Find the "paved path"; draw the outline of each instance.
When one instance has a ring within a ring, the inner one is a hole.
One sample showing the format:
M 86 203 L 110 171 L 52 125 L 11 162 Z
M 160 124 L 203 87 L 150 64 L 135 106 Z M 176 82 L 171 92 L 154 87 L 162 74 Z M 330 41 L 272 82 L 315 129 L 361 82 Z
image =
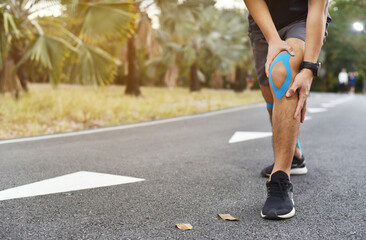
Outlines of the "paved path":
M 366 96 L 356 96 L 329 94 L 312 94 L 309 100 L 309 119 L 301 127 L 301 140 L 309 171 L 306 176 L 297 176 L 292 178 L 297 215 L 292 219 L 284 221 L 268 221 L 260 218 L 260 212 L 265 196 L 265 179 L 259 176 L 261 168 L 272 162 L 271 137 L 233 143 L 228 142 L 236 131 L 271 132 L 264 104 L 251 105 L 243 108 L 164 121 L 119 127 L 95 132 L 82 132 L 71 136 L 59 135 L 55 138 L 37 138 L 18 140 L 14 142 L 0 142 L 0 190 L 8 189 L 27 184 L 83 171 L 132 177 L 146 180 L 131 183 L 84 190 L 0 201 L 0 239 L 366 239 L 366 233 L 366 156 Z M 226 222 L 217 217 L 217 213 L 228 213 L 242 220 L 239 222 Z M 181 231 L 174 227 L 176 223 L 191 223 L 195 229 L 189 231 Z

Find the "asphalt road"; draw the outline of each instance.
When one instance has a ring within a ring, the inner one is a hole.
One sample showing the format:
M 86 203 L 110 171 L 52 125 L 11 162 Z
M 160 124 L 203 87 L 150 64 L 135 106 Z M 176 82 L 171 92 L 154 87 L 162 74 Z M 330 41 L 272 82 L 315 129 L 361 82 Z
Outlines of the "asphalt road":
M 139 125 L 131 125 L 125 128 L 107 129 L 99 132 L 69 136 L 60 135 L 56 138 L 44 139 L 30 139 L 12 142 L 0 141 L 0 190 L 7 189 L 79 171 L 89 171 L 141 178 L 146 181 L 78 191 L 67 194 L 61 193 L 0 201 L 0 239 L 366 239 L 366 153 L 366 96 L 356 96 L 329 94 L 311 94 L 308 105 L 313 110 L 307 114 L 312 118 L 302 125 L 300 138 L 309 171 L 306 176 L 292 176 L 296 214 L 294 218 L 283 221 L 271 221 L 260 218 L 260 211 L 266 196 L 265 179 L 260 176 L 260 170 L 273 161 L 270 137 L 230 144 L 229 140 L 236 131 L 252 131 L 271 132 L 264 103 L 231 110 Z M 223 221 L 216 216 L 220 213 L 228 213 L 242 220 L 238 222 Z M 176 223 L 189 223 L 194 226 L 192 231 L 182 231 L 174 227 Z

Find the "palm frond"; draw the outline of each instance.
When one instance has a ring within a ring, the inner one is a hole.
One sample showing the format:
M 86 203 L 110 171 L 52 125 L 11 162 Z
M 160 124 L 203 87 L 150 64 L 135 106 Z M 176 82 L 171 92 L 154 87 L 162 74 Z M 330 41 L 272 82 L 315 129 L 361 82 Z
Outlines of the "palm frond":
M 121 1 L 79 2 L 77 13 L 79 17 L 83 19 L 81 28 L 80 37 L 83 41 L 94 44 L 116 39 L 128 39 L 135 29 L 135 24 L 137 16 L 137 10 L 133 0 L 125 0 Z
M 61 7 L 61 1 L 59 0 L 22 0 L 20 1 L 19 2 L 20 6 L 24 8 L 25 9 L 29 9 L 30 13 L 36 13 L 37 11 L 41 11 L 49 8 L 56 7 Z
M 68 42 L 61 38 L 46 35 L 42 34 L 36 39 L 16 66 L 18 67 L 28 60 L 29 60 L 40 66 L 46 70 L 49 77 L 51 83 L 56 84 L 59 82 L 61 76 L 62 64 L 65 58 L 66 50 L 75 51 L 75 49 Z
M 8 12 L 6 8 L 0 8 L 0 61 L 0 71 L 3 67 L 3 60 L 6 58 L 8 51 L 13 39 L 19 39 L 22 35 L 19 27 L 16 21 L 14 16 L 10 13 Z
M 77 55 L 73 57 L 76 61 L 70 65 L 70 72 L 69 77 L 71 82 L 82 84 L 104 85 L 108 84 L 113 81 L 116 71 L 115 59 L 111 55 L 100 48 L 91 45 L 83 44 L 79 44 Z
M 11 34 L 11 33 L 17 38 L 19 38 L 21 35 L 21 33 L 18 27 L 17 26 L 13 16 L 9 13 L 8 12 L 4 12 L 3 15 L 3 19 L 4 29 L 6 34 Z

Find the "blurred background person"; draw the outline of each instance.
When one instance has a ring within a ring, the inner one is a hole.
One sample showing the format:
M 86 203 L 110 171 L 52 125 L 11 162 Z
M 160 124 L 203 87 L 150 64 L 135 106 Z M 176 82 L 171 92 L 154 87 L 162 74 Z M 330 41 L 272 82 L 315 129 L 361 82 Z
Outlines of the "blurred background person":
M 253 80 L 252 71 L 250 70 L 247 71 L 246 80 L 246 91 L 250 91 L 253 86 Z
M 355 93 L 355 89 L 356 83 L 357 72 L 350 72 L 349 75 L 349 82 L 350 88 L 349 93 L 353 94 Z
M 338 76 L 339 84 L 339 92 L 346 92 L 346 88 L 348 83 L 348 74 L 345 68 L 342 68 L 342 69 Z

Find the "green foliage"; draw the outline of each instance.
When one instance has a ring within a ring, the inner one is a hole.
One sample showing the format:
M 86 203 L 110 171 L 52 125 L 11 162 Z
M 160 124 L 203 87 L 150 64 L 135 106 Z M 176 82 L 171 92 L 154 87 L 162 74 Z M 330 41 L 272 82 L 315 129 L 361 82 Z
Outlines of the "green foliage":
M 122 75 L 123 69 L 117 69 L 116 60 L 119 59 L 124 67 L 126 61 L 120 52 L 127 39 L 134 33 L 136 39 L 138 74 L 143 85 L 163 85 L 166 74 L 172 69 L 179 69 L 177 82 L 181 85 L 188 85 L 192 65 L 197 64 L 197 77 L 207 85 L 212 74 L 217 72 L 224 77 L 234 72 L 238 65 L 244 73 L 254 65 L 247 30 L 247 11 L 239 10 L 220 10 L 214 7 L 215 0 L 153 0 L 161 12 L 159 16 L 160 29 L 152 30 L 147 13 L 139 12 L 138 6 L 143 0 L 103 0 L 13 0 L 0 2 L 0 72 L 6 60 L 14 60 L 17 64 L 17 72 L 26 69 L 27 76 L 39 75 L 40 79 L 46 74 L 48 81 L 54 84 L 61 82 L 102 85 L 112 82 L 117 71 Z M 355 0 L 335 0 L 330 2 L 329 11 L 332 18 L 326 43 L 321 54 L 324 69 L 322 77 L 314 81 L 313 89 L 323 91 L 334 91 L 338 83 L 337 75 L 344 66 L 349 71 L 358 71 L 357 89 L 362 88 L 362 72 L 366 72 L 366 33 L 353 31 L 352 24 L 358 20 L 366 26 L 366 2 Z M 40 6 L 44 7 L 61 6 L 61 15 L 56 17 L 40 17 L 38 13 Z
M 366 26 L 366 1 L 350 0 L 333 0 L 329 7 L 329 12 L 332 18 L 332 21 L 328 30 L 329 34 L 324 47 L 326 54 L 324 63 L 327 73 L 325 77 L 321 79 L 322 90 L 334 90 L 336 84 L 338 84 L 337 78 L 338 74 L 342 68 L 346 68 L 349 71 L 366 71 L 366 34 L 361 32 L 357 32 L 352 28 L 353 22 L 360 21 Z
M 69 43 L 64 40 L 60 38 L 46 35 L 40 35 L 31 45 L 28 50 L 24 56 L 18 64 L 19 65 L 23 64 L 26 60 L 30 60 L 38 63 L 44 68 L 48 70 L 51 83 L 55 84 L 59 83 L 61 72 L 61 62 L 66 48 L 73 49 L 73 48 Z
M 116 69 L 114 65 L 114 60 L 108 53 L 101 49 L 85 44 L 81 44 L 77 50 L 76 57 L 76 63 L 71 65 L 71 75 L 75 78 L 77 83 L 84 85 L 89 84 L 98 85 L 102 85 L 110 83 L 113 79 L 116 72 Z
M 0 70 L 2 69 L 3 65 L 3 60 L 6 56 L 8 53 L 8 48 L 9 44 L 11 44 L 13 38 L 17 38 L 16 39 L 20 38 L 21 34 L 21 33 L 14 18 L 10 13 L 6 11 L 6 5 L 0 5 L 0 44 L 1 42 L 0 49 Z
M 179 65 L 179 75 L 181 80 L 188 80 L 188 70 L 192 64 L 197 63 L 199 68 L 197 72 L 198 78 L 202 81 L 208 80 L 213 72 L 218 70 L 222 75 L 226 75 L 234 70 L 234 66 L 241 63 L 247 59 L 251 54 L 246 34 L 247 28 L 247 20 L 244 12 L 236 10 L 220 10 L 214 7 L 215 1 L 204 1 L 189 0 L 181 2 L 176 0 L 156 1 L 156 3 L 161 10 L 160 21 L 160 28 L 158 36 L 159 41 L 162 47 L 162 55 L 155 58 L 147 62 L 149 72 L 154 73 L 158 72 L 157 68 L 164 68 L 165 71 L 174 65 Z
M 76 10 L 69 13 L 74 18 L 79 19 L 81 23 L 79 36 L 83 41 L 93 43 L 99 43 L 118 39 L 123 41 L 128 39 L 133 32 L 136 18 L 136 14 L 130 14 L 136 10 L 131 0 L 119 1 L 114 0 L 114 1 L 84 2 L 77 4 Z
M 356 79 L 356 84 L 355 88 L 356 92 L 362 92 L 364 88 L 364 84 L 365 84 L 364 82 L 365 76 L 366 78 L 364 70 L 360 70 L 362 71 L 358 72 L 358 75 Z
M 136 17 L 136 7 L 133 0 L 118 0 L 100 1 L 80 0 L 68 1 L 24 0 L 22 1 L 11 1 L 0 5 L 0 40 L 1 44 L 0 51 L 0 71 L 3 64 L 4 59 L 11 59 L 16 62 L 18 68 L 24 66 L 29 69 L 29 65 L 35 66 L 34 71 L 40 71 L 46 73 L 50 82 L 57 85 L 63 78 L 70 82 L 99 85 L 108 84 L 113 80 L 116 71 L 115 58 L 116 53 L 103 50 L 105 43 L 113 41 L 120 44 L 127 40 L 134 30 Z M 62 13 L 57 17 L 40 17 L 38 13 L 42 9 L 57 6 Z

